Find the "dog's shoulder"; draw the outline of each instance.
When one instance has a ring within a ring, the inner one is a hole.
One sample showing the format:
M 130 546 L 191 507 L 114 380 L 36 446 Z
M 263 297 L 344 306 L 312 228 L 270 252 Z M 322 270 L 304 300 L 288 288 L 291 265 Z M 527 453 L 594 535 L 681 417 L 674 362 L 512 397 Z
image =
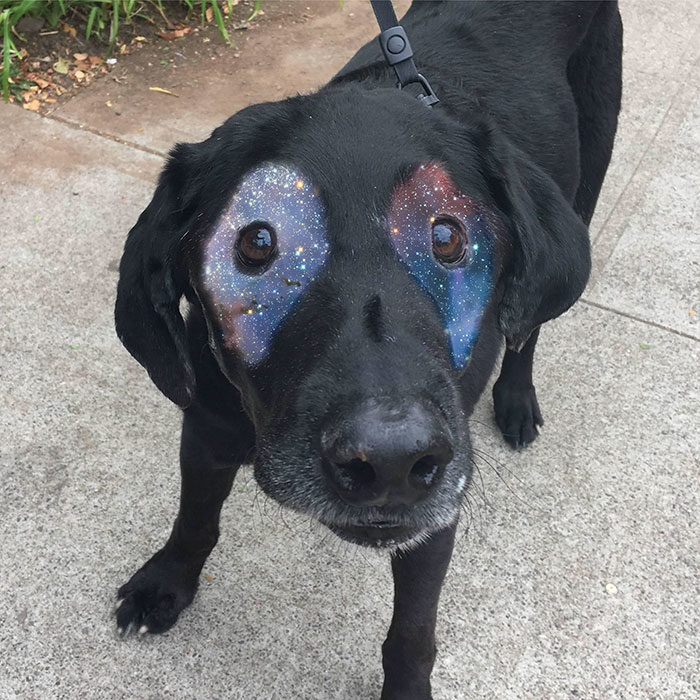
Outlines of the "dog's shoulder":
M 424 2 L 416 0 L 400 21 L 408 34 L 419 61 L 426 66 L 452 66 L 455 70 L 467 69 L 471 72 L 483 65 L 497 65 L 501 62 L 517 64 L 534 60 L 541 62 L 543 58 L 560 59 L 564 64 L 584 37 L 601 3 L 593 1 L 576 2 L 528 1 L 503 2 L 459 1 Z M 378 43 L 373 39 L 361 48 L 338 75 L 343 77 L 361 70 L 368 74 L 381 73 L 383 60 Z M 617 3 L 605 1 L 606 5 L 613 6 Z

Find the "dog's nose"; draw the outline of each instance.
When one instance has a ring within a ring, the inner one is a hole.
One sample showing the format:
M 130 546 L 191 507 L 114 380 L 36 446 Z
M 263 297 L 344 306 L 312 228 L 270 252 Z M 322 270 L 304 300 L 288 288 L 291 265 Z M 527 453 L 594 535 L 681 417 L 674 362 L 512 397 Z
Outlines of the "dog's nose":
M 322 459 L 326 476 L 339 496 L 347 503 L 360 506 L 412 504 L 426 496 L 442 479 L 446 466 L 454 455 L 447 427 L 444 422 L 426 408 L 416 403 L 401 407 L 367 402 L 349 418 L 341 419 L 324 430 L 321 437 Z

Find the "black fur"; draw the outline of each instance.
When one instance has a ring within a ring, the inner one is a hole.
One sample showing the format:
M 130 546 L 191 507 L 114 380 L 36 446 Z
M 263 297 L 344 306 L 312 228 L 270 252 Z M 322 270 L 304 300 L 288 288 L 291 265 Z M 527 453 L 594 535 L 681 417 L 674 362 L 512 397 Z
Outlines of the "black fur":
M 392 550 L 396 597 L 394 618 L 384 648 L 384 698 L 428 698 L 435 651 L 434 630 L 438 596 L 450 557 L 460 500 L 471 478 L 471 445 L 466 421 L 489 378 L 505 338 L 507 347 L 494 393 L 496 421 L 512 446 L 530 443 L 543 422 L 532 382 L 532 360 L 540 324 L 565 312 L 583 291 L 591 267 L 587 230 L 610 158 L 620 103 L 622 27 L 615 2 L 414 3 L 402 22 L 413 44 L 419 69 L 428 78 L 442 102 L 432 110 L 422 106 L 408 90 L 399 92 L 374 40 L 363 47 L 335 79 L 315 94 L 247 108 L 227 121 L 202 144 L 182 144 L 174 148 L 152 201 L 128 236 L 121 265 L 116 310 L 118 336 L 166 396 L 184 409 L 181 455 L 182 489 L 179 515 L 168 543 L 119 590 L 118 626 L 158 633 L 170 627 L 195 594 L 200 569 L 218 538 L 219 513 L 240 464 L 253 459 L 257 482 L 273 499 L 314 517 L 347 539 L 376 546 L 404 544 Z M 197 290 L 202 238 L 218 218 L 241 177 L 255 165 L 270 160 L 286 162 L 311 175 L 328 209 L 329 260 L 276 335 L 266 359 L 252 369 L 218 343 Z M 417 163 L 442 162 L 461 191 L 484 203 L 502 219 L 496 288 L 466 371 L 457 374 L 450 367 L 442 326 L 435 309 L 396 258 L 382 223 L 394 184 Z M 327 446 L 362 411 L 389 427 L 388 447 L 422 430 L 449 443 L 436 484 L 415 504 L 392 501 L 353 506 L 331 488 L 323 456 Z M 381 540 L 374 524 L 388 520 L 400 535 L 394 544 Z M 178 311 L 182 295 L 190 304 L 186 324 Z

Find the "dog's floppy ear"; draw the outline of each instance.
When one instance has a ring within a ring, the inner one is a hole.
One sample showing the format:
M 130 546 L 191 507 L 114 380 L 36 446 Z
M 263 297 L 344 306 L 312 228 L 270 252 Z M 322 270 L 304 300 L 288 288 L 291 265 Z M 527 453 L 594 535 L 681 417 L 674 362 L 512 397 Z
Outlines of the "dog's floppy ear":
M 487 154 L 490 185 L 501 211 L 506 215 L 512 238 L 511 260 L 504 271 L 504 291 L 499 310 L 499 324 L 509 348 L 519 352 L 535 328 L 567 310 L 583 292 L 589 276 L 591 264 L 589 235 L 587 227 L 566 199 L 558 185 L 543 171 L 495 130 L 487 129 L 481 135 L 488 143 L 480 143 L 479 152 Z
M 120 264 L 115 313 L 116 330 L 120 340 L 137 361 L 145 367 L 152 380 L 165 396 L 181 407 L 186 407 L 194 397 L 195 379 L 187 348 L 184 323 L 179 311 L 179 303 L 187 284 L 187 276 L 183 267 L 180 246 L 186 203 L 183 196 L 187 183 L 192 151 L 190 144 L 181 144 L 173 150 L 170 160 L 161 174 L 154 197 L 129 233 Z

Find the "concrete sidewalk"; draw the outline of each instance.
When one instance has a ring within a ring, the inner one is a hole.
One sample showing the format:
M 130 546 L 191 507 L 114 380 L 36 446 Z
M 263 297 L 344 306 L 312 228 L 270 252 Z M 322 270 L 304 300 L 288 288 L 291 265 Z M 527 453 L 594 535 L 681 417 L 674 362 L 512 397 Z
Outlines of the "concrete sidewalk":
M 346 546 L 258 496 L 250 472 L 241 473 L 223 513 L 221 542 L 205 567 L 200 593 L 174 629 L 164 636 L 119 641 L 110 615 L 116 589 L 166 538 L 177 506 L 179 414 L 154 388 L 114 335 L 112 313 L 117 265 L 126 233 L 151 196 L 163 154 L 173 139 L 200 139 L 246 100 L 240 93 L 223 105 L 214 101 L 216 84 L 200 100 L 165 103 L 157 123 L 138 80 L 121 87 L 125 119 L 95 117 L 113 86 L 104 80 L 45 119 L 0 103 L 5 148 L 0 176 L 1 417 L 0 470 L 0 698 L 142 698 L 338 699 L 377 698 L 381 685 L 380 649 L 391 613 L 391 577 L 385 558 Z M 697 699 L 700 695 L 700 498 L 699 439 L 700 281 L 697 197 L 700 190 L 700 8 L 694 1 L 622 2 L 626 36 L 624 108 L 615 153 L 594 224 L 594 274 L 583 301 L 541 333 L 535 384 L 547 425 L 533 448 L 515 454 L 503 444 L 493 424 L 490 395 L 484 395 L 473 427 L 481 477 L 473 487 L 473 526 L 460 537 L 442 599 L 434 693 L 436 700 Z M 366 4 L 324 5 L 302 28 L 289 29 L 289 52 L 254 70 L 253 64 L 271 33 L 285 34 L 272 20 L 239 49 L 254 100 L 279 97 L 272 85 L 284 67 L 288 95 L 324 82 L 374 30 Z M 328 38 L 335 30 L 348 33 L 347 56 L 332 52 Z

